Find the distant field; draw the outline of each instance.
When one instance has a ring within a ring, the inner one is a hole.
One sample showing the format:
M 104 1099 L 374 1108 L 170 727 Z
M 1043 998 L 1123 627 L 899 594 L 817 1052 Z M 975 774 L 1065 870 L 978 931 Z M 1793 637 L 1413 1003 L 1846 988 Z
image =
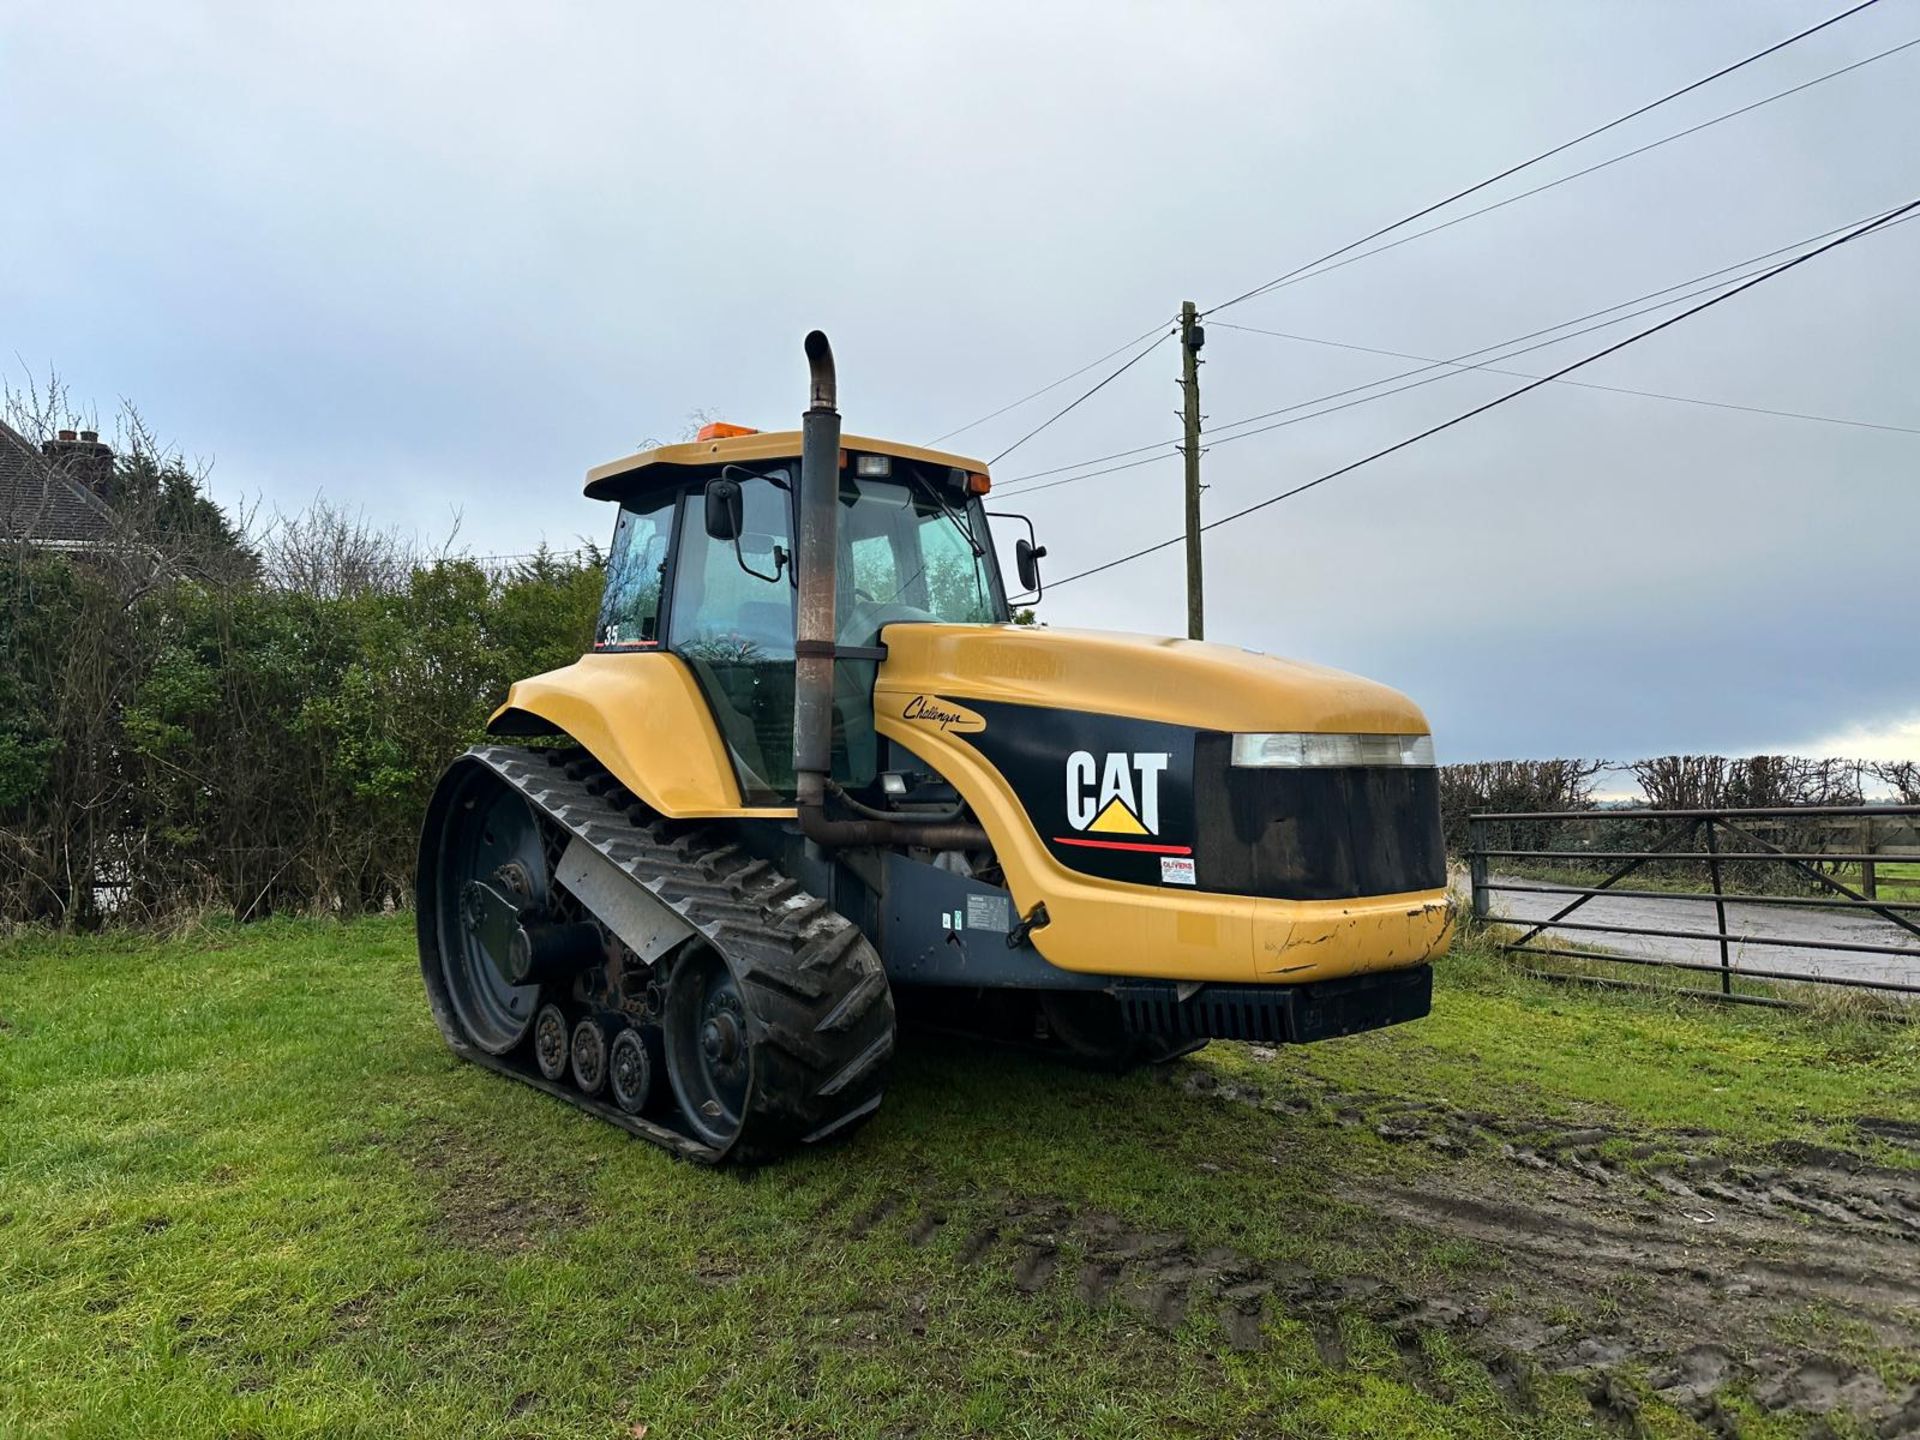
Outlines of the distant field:
M 1221 1044 L 1164 1070 L 1118 1079 L 951 1042 L 908 1039 L 882 1114 L 850 1144 L 753 1174 L 714 1173 L 676 1162 L 536 1093 L 454 1061 L 425 1015 L 406 917 L 344 925 L 282 921 L 179 938 L 29 939 L 0 947 L 0 1432 L 10 1436 L 1111 1436 L 1696 1435 L 1799 1436 L 1825 1410 L 1847 1434 L 1891 1424 L 1920 1369 L 1920 1029 L 1850 1019 L 1727 1011 L 1520 981 L 1478 950 L 1444 962 L 1435 1016 L 1389 1032 L 1287 1052 Z
M 1920 902 L 1920 862 L 1877 862 L 1876 867 L 1876 898 L 1880 900 Z M 1611 872 L 1600 868 L 1528 865 L 1516 862 L 1502 868 L 1505 873 L 1544 883 L 1597 888 Z M 1635 872 L 1617 883 L 1622 888 L 1665 891 L 1681 894 L 1710 893 L 1711 887 L 1704 877 L 1700 878 Z M 1835 880 L 1859 892 L 1863 886 L 1860 867 L 1837 867 L 1831 874 Z M 1798 885 L 1803 877 L 1776 865 L 1764 883 Z M 1811 894 L 1824 889 L 1807 880 L 1803 892 Z M 1790 888 L 1782 893 L 1803 893 Z

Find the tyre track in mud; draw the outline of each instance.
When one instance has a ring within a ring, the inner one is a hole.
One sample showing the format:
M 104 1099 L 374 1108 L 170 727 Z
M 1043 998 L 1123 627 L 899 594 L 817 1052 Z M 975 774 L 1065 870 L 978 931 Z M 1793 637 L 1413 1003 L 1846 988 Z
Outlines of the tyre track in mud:
M 1789 1143 L 1738 1158 L 1711 1152 L 1706 1132 L 1645 1133 L 1498 1116 L 1306 1082 L 1256 1086 L 1224 1080 L 1201 1066 L 1175 1066 L 1166 1082 L 1217 1102 L 1255 1106 L 1309 1126 L 1369 1128 L 1384 1141 L 1419 1153 L 1400 1177 L 1335 1180 L 1331 1197 L 1428 1236 L 1469 1241 L 1486 1262 L 1437 1279 L 1332 1272 L 1193 1245 L 1185 1235 L 1138 1230 L 1117 1216 L 1042 1197 L 899 1191 L 851 1216 L 831 1201 L 823 1217 L 852 1242 L 884 1226 L 902 1227 L 907 1243 L 948 1253 L 958 1267 L 1000 1269 L 1013 1289 L 1038 1301 L 1119 1307 L 1163 1332 L 1190 1326 L 1225 1350 L 1267 1349 L 1275 1322 L 1298 1321 L 1329 1368 L 1349 1368 L 1342 1322 L 1362 1318 L 1392 1340 L 1401 1380 L 1444 1404 L 1453 1397 L 1427 1356 L 1438 1335 L 1482 1365 L 1493 1388 L 1519 1415 L 1529 1412 L 1540 1376 L 1569 1376 L 1584 1389 L 1601 1429 L 1641 1434 L 1641 1386 L 1715 1435 L 1738 1435 L 1738 1421 L 1722 1400 L 1733 1390 L 1764 1411 L 1809 1418 L 1842 1414 L 1866 1435 L 1920 1437 L 1920 1387 L 1890 1386 L 1873 1370 L 1784 1336 L 1805 1333 L 1784 1323 L 1816 1306 L 1865 1326 L 1881 1349 L 1920 1353 L 1920 1174 L 1849 1152 Z M 1920 1125 L 1868 1119 L 1861 1131 L 1920 1155 Z
M 1336 1195 L 1405 1223 L 1474 1240 L 1536 1274 L 1551 1274 L 1576 1294 L 1610 1290 L 1622 1272 L 1660 1279 L 1654 1298 L 1641 1302 L 1642 1321 L 1670 1320 L 1671 1340 L 1745 1327 L 1796 1306 L 1823 1302 L 1868 1325 L 1886 1345 L 1910 1349 L 1920 1338 L 1920 1170 L 1887 1165 L 1852 1151 L 1791 1141 L 1740 1154 L 1719 1153 L 1708 1131 L 1648 1131 L 1499 1116 L 1434 1102 L 1349 1092 L 1290 1077 L 1277 1085 L 1227 1082 L 1193 1066 L 1175 1082 L 1191 1092 L 1339 1126 L 1367 1126 L 1382 1140 L 1423 1153 L 1405 1178 L 1381 1182 L 1345 1181 Z M 1857 1128 L 1920 1159 L 1920 1125 L 1866 1116 Z

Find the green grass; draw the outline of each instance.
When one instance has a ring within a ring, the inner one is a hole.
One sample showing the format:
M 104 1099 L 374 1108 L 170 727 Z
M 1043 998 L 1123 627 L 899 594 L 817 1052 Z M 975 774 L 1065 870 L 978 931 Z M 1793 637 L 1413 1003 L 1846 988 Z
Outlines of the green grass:
M 1014 1203 L 1045 1202 L 1324 1273 L 1416 1276 L 1485 1264 L 1471 1246 L 1387 1225 L 1328 1193 L 1344 1178 L 1401 1173 L 1430 1162 L 1359 1127 L 1303 1126 L 1254 1107 L 1223 1104 L 1152 1074 L 1115 1079 L 957 1045 L 908 1047 L 880 1116 L 850 1144 L 751 1174 L 716 1173 L 675 1162 L 592 1119 L 452 1059 L 425 1014 L 406 917 L 342 924 L 279 922 L 181 936 L 16 940 L 0 949 L 0 1434 L 11 1436 L 633 1436 L 759 1436 L 1569 1435 L 1593 1433 L 1591 1412 L 1573 1381 L 1544 1381 L 1525 1420 L 1506 1409 L 1479 1363 L 1435 1340 L 1427 1361 L 1453 1391 L 1444 1405 L 1411 1384 L 1384 1337 L 1354 1322 L 1347 1369 L 1328 1369 L 1301 1323 L 1279 1319 L 1263 1351 L 1231 1352 L 1206 1316 L 1164 1334 L 1123 1306 L 1084 1304 L 1066 1278 L 1024 1295 L 1003 1263 L 963 1264 L 967 1235 Z M 1623 1127 L 1712 1129 L 1732 1145 L 1844 1138 L 1856 1113 L 1920 1119 L 1920 1045 L 1913 1027 L 1708 1010 L 1677 1001 L 1585 993 L 1512 979 L 1485 955 L 1448 961 L 1433 1018 L 1255 1063 L 1241 1047 L 1215 1046 L 1178 1073 L 1235 1076 L 1260 1063 L 1307 1083 L 1545 1116 L 1606 1117 Z M 908 1241 L 914 1219 L 937 1209 L 948 1222 L 927 1245 Z M 1694 1434 L 1676 1415 L 1648 1407 L 1653 1434 Z
M 1883 862 L 1876 862 L 1876 898 L 1889 900 L 1920 901 L 1920 862 Z M 1862 884 L 1861 867 L 1841 867 L 1838 878 L 1858 890 Z
M 1783 1012 L 1704 1004 L 1681 988 L 1601 992 L 1531 980 L 1514 974 L 1510 962 L 1470 941 L 1445 963 L 1433 1014 L 1420 1022 L 1367 1036 L 1353 1045 L 1305 1047 L 1294 1056 L 1296 1067 L 1346 1087 L 1376 1086 L 1387 1075 L 1396 1094 L 1507 1114 L 1529 1113 L 1576 1122 L 1597 1119 L 1650 1130 L 1693 1129 L 1710 1132 L 1726 1147 L 1752 1147 L 1787 1139 L 1873 1148 L 1854 1130 L 1853 1118 L 1868 1115 L 1907 1119 L 1920 1113 L 1920 1027 L 1886 1021 L 1872 1010 Z M 1232 1047 L 1204 1052 L 1211 1064 L 1244 1063 Z

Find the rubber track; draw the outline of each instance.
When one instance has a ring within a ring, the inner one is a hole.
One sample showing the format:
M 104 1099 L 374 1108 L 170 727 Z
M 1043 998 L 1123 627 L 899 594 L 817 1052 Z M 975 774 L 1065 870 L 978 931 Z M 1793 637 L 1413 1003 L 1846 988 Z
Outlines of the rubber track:
M 756 1071 L 751 1107 L 733 1144 L 720 1150 L 553 1082 L 512 1060 L 456 1045 L 465 1058 L 527 1082 L 688 1159 L 709 1163 L 758 1161 L 844 1132 L 878 1108 L 894 1043 L 894 1009 L 881 960 L 859 929 L 768 861 L 750 856 L 719 824 L 666 821 L 635 800 L 585 751 L 483 745 L 470 750 L 460 763 L 478 762 L 525 797 L 540 815 L 570 836 L 581 839 L 705 938 L 731 965 L 749 1009 Z

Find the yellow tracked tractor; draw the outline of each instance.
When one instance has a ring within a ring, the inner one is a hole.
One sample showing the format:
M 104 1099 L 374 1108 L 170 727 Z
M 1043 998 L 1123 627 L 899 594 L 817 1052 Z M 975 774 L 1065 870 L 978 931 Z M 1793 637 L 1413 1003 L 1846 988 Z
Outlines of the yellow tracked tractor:
M 418 923 L 423 975 L 435 1018 L 453 1049 L 693 1159 L 754 1160 L 844 1133 L 879 1107 L 899 1013 L 1116 1065 L 1164 1060 L 1220 1036 L 1285 1044 L 1348 1034 L 1424 1016 L 1450 924 L 1431 737 L 1421 711 L 1395 691 L 1349 675 L 1203 642 L 1013 625 L 989 533 L 985 467 L 962 457 L 840 433 L 831 350 L 819 332 L 807 336 L 812 399 L 797 433 L 722 427 L 591 470 L 585 493 L 619 505 L 593 650 L 571 666 L 514 684 L 488 729 L 509 742 L 476 748 L 449 767 L 426 813 L 419 865 Z M 1041 556 L 1029 526 L 1015 550 L 1022 588 L 1037 597 Z

